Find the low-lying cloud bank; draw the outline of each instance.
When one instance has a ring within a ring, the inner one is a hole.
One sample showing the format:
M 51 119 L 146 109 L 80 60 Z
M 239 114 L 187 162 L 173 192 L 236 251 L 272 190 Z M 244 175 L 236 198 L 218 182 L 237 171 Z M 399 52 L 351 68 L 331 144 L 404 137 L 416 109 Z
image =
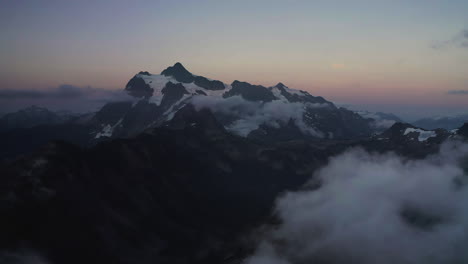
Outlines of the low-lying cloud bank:
M 393 115 L 394 114 L 379 113 L 364 111 L 357 111 L 356 113 L 365 118 L 370 118 L 374 120 L 371 124 L 371 125 L 375 130 L 379 130 L 381 131 L 385 130 L 389 128 L 397 122 L 401 122 L 401 121 L 398 117 Z
M 235 96 L 227 98 L 219 98 L 203 96 L 195 96 L 191 102 L 197 109 L 207 108 L 216 114 L 218 113 L 236 118 L 234 122 L 227 127 L 227 129 L 241 136 L 246 136 L 252 131 L 258 128 L 263 124 L 277 128 L 288 123 L 291 119 L 297 127 L 303 132 L 312 136 L 323 137 L 322 133 L 305 124 L 303 117 L 307 108 L 312 108 L 327 107 L 327 105 L 318 104 L 288 103 L 278 100 L 264 103 L 247 101 L 240 96 Z
M 448 94 L 455 95 L 468 95 L 468 90 L 451 90 L 447 92 Z
M 108 102 L 126 100 L 130 100 L 132 99 L 128 94 L 121 90 L 114 90 L 89 87 L 81 87 L 65 84 L 52 89 L 42 90 L 22 90 L 0 89 L 0 97 L 1 111 L 12 111 L 32 105 L 38 105 L 59 110 L 67 110 L 79 112 L 93 110 L 103 105 Z
M 279 226 L 265 235 L 255 254 L 246 260 L 245 264 L 277 264 L 316 263 L 339 264 L 346 263 L 375 264 L 468 263 L 468 253 L 466 247 L 468 240 L 468 188 L 467 184 L 468 152 L 468 145 L 455 142 L 449 142 L 444 144 L 438 154 L 422 160 L 408 161 L 393 154 L 371 154 L 359 149 L 353 150 L 331 159 L 330 163 L 316 174 L 314 178 L 322 180 L 322 187 L 317 190 L 305 190 L 286 194 L 277 201 L 276 214 L 282 222 Z

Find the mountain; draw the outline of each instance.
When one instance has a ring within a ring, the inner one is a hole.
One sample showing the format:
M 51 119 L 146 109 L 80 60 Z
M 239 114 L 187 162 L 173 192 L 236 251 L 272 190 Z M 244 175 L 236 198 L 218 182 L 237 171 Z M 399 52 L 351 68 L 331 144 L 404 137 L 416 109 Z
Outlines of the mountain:
M 32 106 L 13 113 L 6 114 L 0 121 L 0 156 L 0 160 L 7 158 L 14 158 L 19 155 L 27 153 L 44 145 L 53 140 L 61 140 L 82 146 L 91 146 L 95 136 L 91 134 L 93 128 L 91 120 L 95 113 L 87 114 L 79 114 L 67 112 L 53 112 L 45 108 Z
M 448 138 L 452 134 L 444 129 L 427 130 L 425 129 L 415 127 L 410 124 L 404 123 L 397 123 L 394 125 L 379 136 L 379 138 L 386 139 L 397 140 L 401 140 L 407 142 L 413 141 L 416 142 L 429 142 L 436 141 L 440 142 Z
M 193 104 L 197 108 L 209 108 L 228 131 L 245 137 L 275 133 L 273 130 L 279 130 L 293 126 L 304 137 L 319 139 L 328 138 L 353 138 L 369 136 L 371 132 L 370 121 L 344 108 L 338 108 L 332 103 L 319 96 L 312 96 L 308 92 L 291 89 L 281 83 L 271 87 L 265 87 L 235 80 L 232 84 L 226 84 L 219 81 L 192 74 L 180 62 L 164 70 L 159 75 L 146 72 L 141 72 L 135 75 L 126 85 L 125 90 L 138 101 L 106 105 L 97 115 L 101 116 L 96 118 L 96 138 L 105 137 L 126 137 L 138 134 L 148 128 L 160 125 L 164 121 L 170 120 L 179 109 L 188 104 Z M 111 111 L 115 117 L 109 118 L 103 117 L 102 111 Z M 295 139 L 284 137 L 285 140 Z
M 411 123 L 416 126 L 427 129 L 431 129 L 442 128 L 447 129 L 449 130 L 458 128 L 464 124 L 466 122 L 468 122 L 468 115 L 456 115 L 454 116 L 436 117 L 419 119 Z
M 444 130 L 428 131 L 403 123 L 397 123 L 380 135 L 362 139 L 335 139 L 313 140 L 305 139 L 269 142 L 259 137 L 246 137 L 231 133 L 213 112 L 206 107 L 198 109 L 195 104 L 184 104 L 170 119 L 131 138 L 107 140 L 85 149 L 62 141 L 53 142 L 34 152 L 15 160 L 0 162 L 0 212 L 0 261 L 5 251 L 16 257 L 22 254 L 35 254 L 44 258 L 46 263 L 143 263 L 205 263 L 239 263 L 252 252 L 255 243 L 247 236 L 262 223 L 273 221 L 270 212 L 278 195 L 299 188 L 308 180 L 308 188 L 320 188 L 321 182 L 310 177 L 332 157 L 351 147 L 362 147 L 370 151 L 384 152 L 391 150 L 409 157 L 423 157 L 436 152 L 440 143 L 450 137 L 466 135 L 468 124 L 453 132 Z M 105 108 L 91 118 L 102 120 L 118 120 L 120 114 Z M 291 120 L 287 125 L 274 131 L 299 133 Z M 122 104 L 115 108 L 127 113 L 132 105 Z M 177 84 L 173 84 L 179 95 L 186 96 Z
M 74 117 L 63 123 L 63 117 L 49 111 L 33 107 L 33 111 L 19 112 L 15 114 L 17 121 L 23 115 L 31 117 L 26 123 L 27 127 L 15 125 L 16 130 L 5 130 L 0 137 L 0 143 L 7 140 L 5 147 L 0 152 L 0 158 L 13 157 L 27 152 L 52 139 L 61 139 L 85 147 L 92 146 L 99 142 L 117 138 L 128 138 L 136 136 L 149 129 L 161 126 L 165 122 L 171 120 L 180 109 L 187 105 L 192 105 L 198 110 L 205 108 L 209 109 L 228 132 L 244 137 L 269 142 L 296 140 L 332 140 L 366 138 L 373 133 L 373 120 L 364 118 L 357 114 L 344 108 L 339 107 L 319 96 L 314 96 L 304 91 L 292 89 L 281 83 L 270 87 L 266 87 L 236 80 L 231 84 L 192 74 L 181 63 L 177 63 L 158 74 L 151 74 L 145 71 L 140 72 L 129 80 L 123 92 L 130 95 L 127 100 L 108 102 L 97 112 Z M 23 113 L 42 112 L 43 118 L 35 118 Z M 25 136 L 31 137 L 31 145 L 23 142 Z
M 50 142 L 59 140 L 85 147 L 93 140 L 93 136 L 89 134 L 90 127 L 75 124 L 63 123 L 65 124 L 49 125 L 41 125 L 31 128 L 22 128 L 14 129 L 4 132 L 0 132 L 0 161 L 6 159 L 13 159 L 37 149 L 45 145 Z
M 100 143 L 91 148 L 83 149 L 64 142 L 54 142 L 36 152 L 15 161 L 5 163 L 0 166 L 0 209 L 2 213 L 0 220 L 0 252 L 7 250 L 11 252 L 25 248 L 45 257 L 48 263 L 225 263 L 244 257 L 249 248 L 245 246 L 244 235 L 266 219 L 277 195 L 283 191 L 301 186 L 310 176 L 314 170 L 340 149 L 305 143 L 298 144 L 292 143 L 265 144 L 228 133 L 208 109 L 196 110 L 192 105 L 186 105 L 169 121 L 140 135 L 130 139 L 118 139 Z
M 462 125 L 464 126 L 462 126 L 458 129 L 452 131 L 454 132 L 460 137 L 467 138 L 468 140 L 468 122 L 464 124 Z
M 67 120 L 67 116 L 57 114 L 45 108 L 36 106 L 33 105 L 27 108 L 12 113 L 8 113 L 4 115 L 0 118 L 0 132 L 18 128 L 29 128 L 40 125 L 49 124 L 58 124 L 63 122 Z
M 410 124 L 398 122 L 383 132 L 372 137 L 366 141 L 364 140 L 358 143 L 369 151 L 386 152 L 395 152 L 403 156 L 414 158 L 423 158 L 430 154 L 434 154 L 439 150 L 440 144 L 450 139 L 459 139 L 463 140 L 468 139 L 465 135 L 454 130 L 449 131 L 444 129 L 440 129 L 428 130 L 416 127 Z

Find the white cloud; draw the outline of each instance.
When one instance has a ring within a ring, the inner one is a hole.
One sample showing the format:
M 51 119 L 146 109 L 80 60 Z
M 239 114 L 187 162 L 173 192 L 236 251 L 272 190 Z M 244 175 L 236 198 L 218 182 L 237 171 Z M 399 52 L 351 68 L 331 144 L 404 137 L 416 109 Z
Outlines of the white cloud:
M 395 120 L 383 119 L 379 119 L 381 120 L 376 120 L 371 124 L 374 128 L 379 129 L 385 129 L 389 128 L 397 122 Z
M 305 124 L 303 119 L 303 115 L 307 108 L 327 107 L 326 105 L 314 104 L 292 103 L 276 100 L 269 102 L 254 102 L 248 101 L 239 96 L 235 96 L 227 98 L 219 98 L 203 96 L 195 96 L 191 101 L 198 110 L 202 108 L 207 108 L 216 113 L 220 113 L 236 117 L 235 121 L 227 127 L 227 129 L 241 136 L 246 136 L 252 131 L 258 128 L 263 124 L 273 127 L 278 127 L 282 124 L 286 124 L 291 118 L 302 132 L 319 137 L 323 136 L 320 132 Z
M 264 237 L 261 244 L 254 255 L 246 260 L 246 264 L 278 263 L 286 264 L 303 263 L 337 263 L 384 264 L 397 263 L 401 264 L 468 263 L 468 254 L 465 247 L 468 241 L 468 188 L 464 183 L 468 177 L 458 163 L 463 156 L 467 166 L 468 145 L 459 143 L 445 143 L 438 154 L 422 160 L 408 161 L 393 154 L 370 154 L 362 150 L 353 150 L 331 159 L 330 163 L 316 174 L 314 178 L 322 181 L 322 187 L 317 190 L 305 190 L 286 194 L 277 201 L 276 212 L 282 224 Z
M 370 118 L 375 120 L 371 123 L 372 127 L 377 130 L 384 130 L 389 128 L 397 122 L 398 121 L 392 120 L 394 119 L 389 119 L 382 117 L 382 115 L 377 113 L 365 111 L 359 111 L 355 112 L 357 113 L 364 118 Z

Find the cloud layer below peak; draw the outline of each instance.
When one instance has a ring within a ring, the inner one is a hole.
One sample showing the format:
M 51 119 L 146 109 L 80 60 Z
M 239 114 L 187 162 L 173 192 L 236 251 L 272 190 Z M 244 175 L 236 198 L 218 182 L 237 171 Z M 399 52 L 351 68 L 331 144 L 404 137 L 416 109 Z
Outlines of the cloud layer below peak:
M 239 96 L 234 96 L 227 98 L 216 98 L 204 96 L 195 96 L 191 101 L 197 109 L 207 108 L 216 114 L 228 116 L 234 119 L 227 127 L 227 129 L 241 136 L 245 136 L 262 125 L 278 128 L 282 125 L 286 125 L 291 120 L 303 133 L 323 138 L 323 134 L 312 127 L 305 124 L 304 119 L 304 114 L 307 108 L 312 108 L 327 107 L 327 104 L 295 103 L 287 103 L 280 100 L 276 100 L 269 102 L 254 102 L 248 101 Z
M 371 154 L 359 149 L 350 151 L 331 159 L 330 163 L 316 174 L 314 179 L 322 181 L 322 186 L 317 190 L 306 190 L 288 193 L 279 199 L 276 206 L 276 213 L 281 221 L 280 226 L 265 234 L 255 254 L 245 261 L 249 264 L 341 263 L 382 264 L 399 263 L 403 264 L 424 263 L 467 263 L 468 257 L 465 246 L 468 242 L 468 198 L 467 175 L 463 172 L 467 165 L 468 145 L 459 143 L 447 143 L 442 146 L 440 153 L 422 160 L 410 161 L 392 154 Z M 459 163 L 462 158 L 465 163 L 463 168 Z
M 43 90 L 26 90 L 0 89 L 0 111 L 12 111 L 32 105 L 38 105 L 57 110 L 67 110 L 79 112 L 86 112 L 95 110 L 108 102 L 124 100 L 133 100 L 128 94 L 121 90 L 114 90 L 89 87 L 81 87 L 65 84 L 54 88 Z

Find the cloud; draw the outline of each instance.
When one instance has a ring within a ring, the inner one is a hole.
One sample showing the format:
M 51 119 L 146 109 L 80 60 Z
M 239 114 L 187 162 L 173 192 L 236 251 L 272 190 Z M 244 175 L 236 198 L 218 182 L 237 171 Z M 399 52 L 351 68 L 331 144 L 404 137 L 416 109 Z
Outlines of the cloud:
M 355 112 L 364 118 L 370 119 L 374 119 L 371 125 L 374 129 L 381 132 L 389 128 L 397 122 L 401 122 L 401 120 L 396 116 L 392 114 L 388 114 L 379 112 L 375 113 L 376 112 L 362 111 Z
M 381 119 L 380 120 L 376 120 L 371 124 L 375 129 L 382 130 L 382 129 L 384 130 L 389 128 L 395 124 L 396 122 L 395 120 Z
M 0 89 L 0 99 L 27 99 L 50 98 L 55 98 L 64 99 L 68 98 L 89 97 L 111 97 L 115 96 L 120 93 L 120 91 L 110 90 L 88 87 L 79 87 L 71 85 L 65 84 L 52 89 L 44 90 L 22 90 L 4 89 Z
M 12 111 L 35 104 L 63 110 L 84 111 L 89 111 L 94 110 L 105 103 L 113 101 L 132 100 L 130 96 L 122 90 L 113 90 L 88 87 L 81 87 L 65 84 L 54 88 L 43 90 L 26 90 L 0 89 L 0 102 L 2 106 L 0 110 L 5 111 Z
M 12 99 L 31 98 L 41 98 L 45 96 L 44 92 L 33 90 L 18 90 L 4 89 L 0 89 L 0 99 Z
M 330 160 L 329 164 L 317 172 L 313 180 L 321 183 L 321 188 L 314 190 L 305 188 L 301 191 L 288 193 L 278 199 L 275 211 L 281 224 L 265 234 L 255 253 L 244 262 L 248 264 L 278 263 L 285 264 L 308 263 L 326 263 L 333 264 L 350 263 L 371 264 L 375 263 L 384 264 L 398 263 L 405 264 L 468 263 L 468 253 L 465 248 L 468 241 L 468 174 L 466 176 L 468 145 L 458 142 L 450 142 L 443 144 L 439 153 L 422 160 L 410 161 L 393 154 L 372 154 L 359 149 L 349 151 Z M 464 168 L 459 162 L 464 159 Z
M 434 49 L 443 49 L 451 47 L 468 48 L 468 29 L 463 29 L 453 37 L 451 39 L 442 41 L 437 41 L 430 46 Z
M 455 95 L 468 95 L 468 90 L 451 90 L 447 92 L 448 94 Z
M 304 123 L 303 116 L 307 108 L 327 107 L 327 105 L 316 104 L 288 103 L 279 100 L 275 100 L 268 103 L 247 101 L 240 96 L 234 96 L 227 98 L 218 98 L 203 96 L 196 96 L 191 100 L 197 110 L 204 108 L 208 108 L 216 114 L 228 116 L 233 120 L 227 127 L 227 129 L 238 135 L 246 137 L 252 131 L 258 128 L 263 124 L 273 127 L 278 128 L 292 120 L 301 131 L 312 136 L 322 137 L 322 134 Z

